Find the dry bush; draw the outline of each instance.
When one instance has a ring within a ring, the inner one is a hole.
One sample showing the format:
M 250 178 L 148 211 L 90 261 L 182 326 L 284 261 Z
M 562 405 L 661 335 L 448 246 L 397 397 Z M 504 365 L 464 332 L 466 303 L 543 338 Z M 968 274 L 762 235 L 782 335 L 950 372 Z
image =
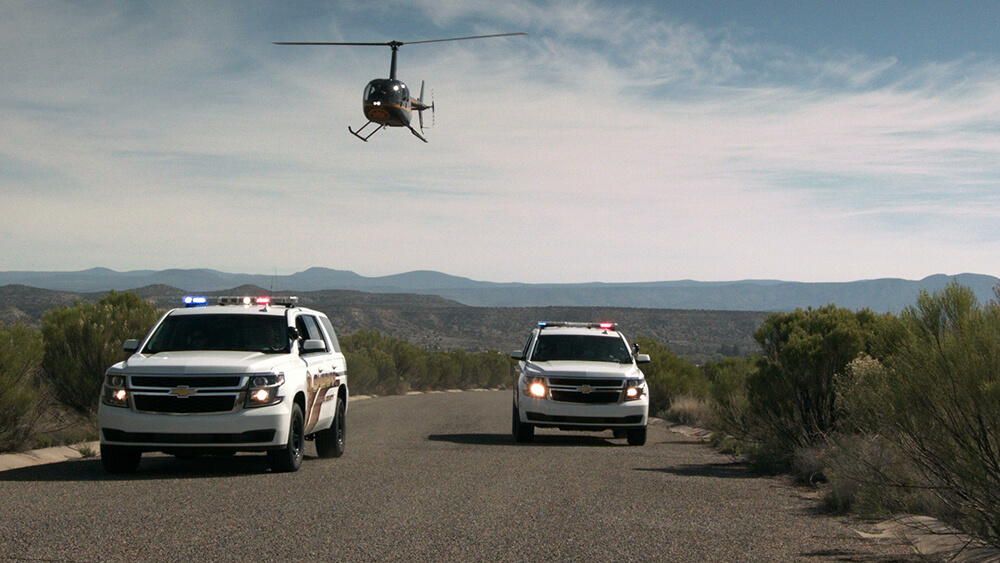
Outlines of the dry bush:
M 711 409 L 707 401 L 701 398 L 690 395 L 682 395 L 672 399 L 669 407 L 665 413 L 666 419 L 677 423 L 700 428 L 706 428 L 710 425 L 711 417 Z
M 851 504 L 859 506 L 859 499 L 877 509 L 881 503 L 888 510 L 896 510 L 902 497 L 904 508 L 911 509 L 915 498 L 924 512 L 930 511 L 958 527 L 996 545 L 1000 545 L 1000 304 L 992 303 L 980 307 L 972 291 L 954 283 L 941 293 L 921 293 L 916 306 L 907 309 L 900 317 L 907 336 L 882 363 L 866 359 L 857 360 L 837 383 L 841 409 L 851 424 L 841 426 L 841 431 L 850 431 L 861 441 L 843 450 L 855 457 L 851 464 L 841 464 L 840 473 L 859 482 Z M 856 475 L 861 468 L 873 471 L 871 475 Z M 847 494 L 833 503 L 848 504 Z M 870 482 L 875 488 L 864 488 Z
M 21 324 L 17 324 L 12 327 L 0 326 L 0 451 L 16 450 L 27 444 L 37 429 L 37 422 L 44 412 L 43 393 L 41 389 L 38 375 L 43 353 L 43 341 L 40 333 L 36 330 Z

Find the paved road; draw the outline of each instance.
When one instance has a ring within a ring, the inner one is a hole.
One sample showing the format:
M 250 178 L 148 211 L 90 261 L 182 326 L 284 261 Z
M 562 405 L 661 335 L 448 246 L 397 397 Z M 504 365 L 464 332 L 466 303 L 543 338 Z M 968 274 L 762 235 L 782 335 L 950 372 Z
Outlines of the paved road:
M 651 427 L 646 447 L 630 447 L 606 434 L 539 432 L 535 444 L 517 445 L 509 436 L 509 392 L 467 392 L 379 398 L 354 403 L 349 410 L 347 454 L 336 460 L 306 459 L 299 473 L 268 474 L 262 455 L 180 461 L 168 456 L 145 456 L 137 474 L 126 477 L 108 477 L 96 460 L 80 460 L 0 472 L 0 561 L 823 561 L 916 561 L 908 547 L 882 540 L 864 539 L 841 520 L 821 515 L 803 491 L 778 478 L 756 477 L 731 459 L 660 424 Z

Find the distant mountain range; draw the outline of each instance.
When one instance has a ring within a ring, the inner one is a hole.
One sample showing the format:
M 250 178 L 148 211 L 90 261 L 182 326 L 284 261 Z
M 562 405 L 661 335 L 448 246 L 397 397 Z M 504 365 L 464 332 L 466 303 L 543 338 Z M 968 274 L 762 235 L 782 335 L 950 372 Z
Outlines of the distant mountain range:
M 19 285 L 75 293 L 93 293 L 114 290 L 122 291 L 157 285 L 167 285 L 194 293 L 219 291 L 245 285 L 252 285 L 282 293 L 330 290 L 354 290 L 369 293 L 403 293 L 435 295 L 467 305 L 479 307 L 620 307 L 733 311 L 789 311 L 797 308 L 820 307 L 831 303 L 850 309 L 869 308 L 877 312 L 897 312 L 914 303 L 920 290 L 937 291 L 955 281 L 974 290 L 982 302 L 994 298 L 993 289 L 1000 281 L 997 277 L 977 274 L 935 275 L 919 280 L 881 279 L 833 283 L 808 283 L 771 280 L 749 280 L 726 282 L 671 281 L 632 283 L 590 283 L 544 284 L 483 282 L 432 271 L 417 271 L 387 276 L 367 277 L 348 271 L 320 268 L 312 268 L 290 275 L 235 274 L 206 269 L 143 270 L 118 272 L 103 267 L 73 272 L 44 272 L 16 271 L 0 272 L 0 286 Z
M 630 337 L 642 335 L 669 346 L 672 351 L 695 363 L 752 353 L 760 350 L 752 334 L 766 316 L 766 312 L 597 307 L 473 307 L 432 295 L 420 295 L 409 293 L 368 293 L 351 290 L 297 291 L 300 305 L 326 312 L 341 337 L 363 330 L 371 330 L 427 349 L 440 350 L 496 350 L 507 352 L 521 347 L 527 334 L 540 320 L 585 321 L 603 320 L 618 322 Z M 0 286 L 0 325 L 24 324 L 37 328 L 41 326 L 43 315 L 54 308 L 72 306 L 77 303 L 95 303 L 108 292 L 76 293 L 12 284 Z M 176 308 L 190 292 L 165 285 L 150 285 L 133 290 L 142 298 L 162 309 Z M 269 291 L 251 284 L 202 294 L 210 298 L 220 295 L 261 295 Z

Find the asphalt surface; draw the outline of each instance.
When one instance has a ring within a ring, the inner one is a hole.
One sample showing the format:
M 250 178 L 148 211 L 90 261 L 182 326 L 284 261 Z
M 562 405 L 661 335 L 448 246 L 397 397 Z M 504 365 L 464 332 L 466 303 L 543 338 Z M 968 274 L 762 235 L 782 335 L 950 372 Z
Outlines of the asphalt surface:
M 745 466 L 660 422 L 651 426 L 646 447 L 630 447 L 607 432 L 596 434 L 538 430 L 535 444 L 515 444 L 509 434 L 510 398 L 508 390 L 386 397 L 352 403 L 348 415 L 347 451 L 341 459 L 316 459 L 312 445 L 299 473 L 269 474 L 263 456 L 208 457 L 182 461 L 168 456 L 146 454 L 136 474 L 122 477 L 106 475 L 97 459 L 80 459 L 0 472 L 0 561 L 830 561 L 919 561 L 912 548 L 897 539 L 862 537 L 866 524 L 822 515 L 809 491 L 780 478 L 753 475 Z

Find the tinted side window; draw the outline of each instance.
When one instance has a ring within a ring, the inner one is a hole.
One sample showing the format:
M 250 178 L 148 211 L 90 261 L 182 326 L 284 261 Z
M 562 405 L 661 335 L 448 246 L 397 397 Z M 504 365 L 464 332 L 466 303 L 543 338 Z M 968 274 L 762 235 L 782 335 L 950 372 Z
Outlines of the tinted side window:
M 529 336 L 526 342 L 522 351 L 525 359 L 528 359 L 528 356 L 532 342 L 535 335 L 535 333 L 533 330 L 529 335 Z
M 296 326 L 303 339 L 322 340 L 326 346 L 326 342 L 318 325 L 316 318 L 310 315 L 300 315 L 296 320 Z
M 320 320 L 328 335 L 334 351 L 338 353 L 341 353 L 340 345 L 331 321 L 326 317 L 320 317 Z

